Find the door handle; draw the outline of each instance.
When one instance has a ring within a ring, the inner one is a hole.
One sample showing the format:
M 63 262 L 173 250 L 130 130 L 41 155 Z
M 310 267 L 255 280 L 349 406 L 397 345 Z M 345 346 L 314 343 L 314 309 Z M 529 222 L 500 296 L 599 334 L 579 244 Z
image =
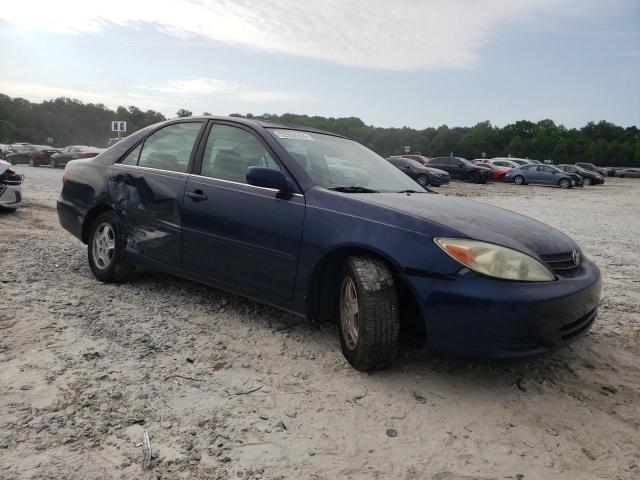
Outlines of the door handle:
M 194 202 L 205 201 L 208 199 L 208 195 L 204 194 L 202 190 L 198 189 L 196 190 L 191 192 L 187 192 L 187 196 L 191 198 Z

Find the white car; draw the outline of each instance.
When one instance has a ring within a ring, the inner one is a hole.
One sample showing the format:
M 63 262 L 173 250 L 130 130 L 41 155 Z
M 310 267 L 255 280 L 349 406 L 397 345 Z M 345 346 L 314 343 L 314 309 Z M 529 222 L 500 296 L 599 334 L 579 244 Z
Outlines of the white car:
M 11 169 L 12 165 L 6 161 L 0 160 L 0 209 L 14 210 L 20 207 L 22 203 L 22 196 L 21 187 L 24 176 L 16 173 Z

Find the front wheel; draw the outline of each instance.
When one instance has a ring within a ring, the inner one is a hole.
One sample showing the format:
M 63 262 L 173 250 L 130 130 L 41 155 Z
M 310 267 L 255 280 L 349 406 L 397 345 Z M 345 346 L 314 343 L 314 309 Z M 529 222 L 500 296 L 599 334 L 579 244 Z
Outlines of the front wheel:
M 352 256 L 346 261 L 341 280 L 339 295 L 339 308 L 340 326 L 339 331 L 342 350 L 345 357 L 356 370 L 369 371 L 386 368 L 396 359 L 399 340 L 400 319 L 398 302 L 394 279 L 390 269 L 384 261 L 375 256 Z
M 571 184 L 569 180 L 567 179 L 561 179 L 558 184 L 560 188 L 565 189 L 570 188 Z
M 515 177 L 514 176 L 513 183 L 517 185 L 523 185 L 524 183 L 524 177 L 519 175 Z
M 429 186 L 430 182 L 429 181 L 429 177 L 425 175 L 419 175 L 416 179 L 417 183 L 423 187 L 425 187 Z
M 115 215 L 111 212 L 105 212 L 97 216 L 92 226 L 89 238 L 88 249 L 88 260 L 92 271 L 95 277 L 102 282 L 111 283 L 118 283 L 126 280 L 133 271 L 134 267 L 128 262 L 124 251 L 125 241 L 115 220 Z

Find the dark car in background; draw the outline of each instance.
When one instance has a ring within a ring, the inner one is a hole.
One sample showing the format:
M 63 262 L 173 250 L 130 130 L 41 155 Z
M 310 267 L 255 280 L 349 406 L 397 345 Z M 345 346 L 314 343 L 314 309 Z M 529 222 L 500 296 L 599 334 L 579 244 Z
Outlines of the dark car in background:
M 531 165 L 524 165 L 514 169 L 505 176 L 505 181 L 512 182 L 518 185 L 533 184 L 557 186 L 564 189 L 570 188 L 578 186 L 582 186 L 582 181 L 580 176 L 572 173 L 565 172 L 553 166 L 545 165 L 529 164 Z
M 49 165 L 50 163 L 51 156 L 59 151 L 59 150 L 49 146 L 28 144 L 26 145 L 20 145 L 14 148 L 14 151 L 8 155 L 6 160 L 13 165 L 20 164 L 27 164 L 32 167 L 37 167 L 44 164 Z
M 468 182 L 479 183 L 484 183 L 492 179 L 493 172 L 490 168 L 473 164 L 466 159 L 461 157 L 436 157 L 429 160 L 428 166 L 449 172 L 451 178 L 463 180 Z
M 386 159 L 392 164 L 414 180 L 423 187 L 430 186 L 440 186 L 449 183 L 450 179 L 450 176 L 448 172 L 434 168 L 424 166 L 423 164 L 411 158 L 393 156 Z
M 612 168 L 604 167 L 598 167 L 592 163 L 582 162 L 576 162 L 575 165 L 589 171 L 595 171 L 599 173 L 604 176 L 614 176 L 617 169 Z
M 68 162 L 57 207 L 60 224 L 88 246 L 88 263 L 95 277 L 102 282 L 124 282 L 136 265 L 160 270 L 252 298 L 314 320 L 335 321 L 345 357 L 355 368 L 367 371 L 386 367 L 396 359 L 401 334 L 423 342 L 432 353 L 482 359 L 526 359 L 566 345 L 588 331 L 596 318 L 601 286 L 600 272 L 570 237 L 551 227 L 509 211 L 454 196 L 439 195 L 425 191 L 385 159 L 350 139 L 319 130 L 242 118 L 206 116 L 171 120 L 139 130 L 98 156 Z
M 560 164 L 555 167 L 566 172 L 579 175 L 582 179 L 585 186 L 594 185 L 600 185 L 605 183 L 604 176 L 597 172 L 593 171 L 589 171 L 582 168 L 574 165 L 564 164 Z
M 74 145 L 76 146 L 68 146 L 63 148 L 59 152 L 52 155 L 50 161 L 50 166 L 53 168 L 64 166 L 68 161 L 83 158 L 89 158 L 94 157 L 103 152 L 105 150 L 90 146 Z
M 622 178 L 640 178 L 640 168 L 635 168 L 631 167 L 633 168 L 620 168 L 616 170 L 615 176 Z

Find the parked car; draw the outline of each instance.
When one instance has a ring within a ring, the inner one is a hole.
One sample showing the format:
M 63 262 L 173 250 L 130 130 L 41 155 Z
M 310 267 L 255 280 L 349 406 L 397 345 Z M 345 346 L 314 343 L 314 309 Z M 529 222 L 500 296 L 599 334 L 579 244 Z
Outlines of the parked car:
M 24 145 L 28 145 L 28 143 L 21 142 L 17 142 L 12 144 L 4 145 L 0 149 L 0 160 L 6 160 L 9 154 L 14 152 L 17 147 Z
M 492 164 L 501 167 L 508 168 L 512 168 L 510 169 L 516 168 L 520 166 L 520 164 L 511 161 L 507 159 L 501 159 L 497 158 L 499 159 L 482 159 L 482 163 L 485 164 Z
M 505 167 L 499 166 L 495 164 L 489 163 L 484 161 L 484 159 L 477 159 L 473 161 L 474 164 L 483 166 L 492 170 L 492 179 L 495 181 L 503 181 L 505 175 L 509 173 L 512 169 L 512 167 Z
M 68 162 L 57 207 L 60 224 L 88 245 L 88 263 L 95 277 L 102 282 L 123 282 L 136 266 L 157 269 L 253 298 L 311 319 L 337 321 L 343 354 L 354 368 L 367 371 L 385 367 L 395 360 L 401 331 L 425 342 L 431 353 L 488 359 L 521 359 L 534 357 L 569 343 L 590 329 L 597 314 L 601 285 L 600 272 L 572 239 L 554 228 L 509 211 L 458 197 L 415 191 L 417 184 L 377 154 L 348 138 L 314 129 L 234 117 L 191 117 L 167 121 L 139 130 L 96 157 Z
M 76 145 L 74 146 L 68 146 L 63 148 L 59 152 L 52 155 L 50 161 L 50 166 L 53 168 L 66 165 L 68 161 L 81 158 L 89 158 L 94 157 L 105 150 L 94 147 Z
M 604 184 L 605 180 L 603 176 L 599 173 L 594 171 L 588 171 L 580 167 L 574 165 L 562 164 L 558 164 L 557 168 L 566 172 L 576 174 L 580 176 L 583 180 L 585 186 L 593 185 L 597 185 Z
M 514 169 L 510 173 L 505 176 L 505 181 L 509 181 L 519 185 L 530 184 L 553 185 L 564 189 L 582 185 L 581 177 L 575 174 L 564 172 L 553 166 L 547 165 L 524 165 Z
M 448 184 L 450 180 L 450 176 L 448 172 L 434 168 L 426 167 L 421 163 L 411 158 L 395 157 L 390 157 L 386 159 L 392 164 L 414 180 L 423 187 L 432 186 L 440 186 L 444 184 Z
M 417 161 L 423 165 L 427 166 L 429 163 L 429 158 L 425 156 L 421 155 L 413 154 L 404 154 L 400 155 L 395 155 L 392 157 L 396 157 L 409 158 L 413 160 Z
M 463 180 L 475 183 L 484 183 L 491 179 L 493 174 L 490 168 L 473 164 L 466 159 L 461 157 L 437 157 L 429 159 L 429 166 L 435 168 L 448 172 L 451 178 Z
M 622 178 L 640 178 L 640 168 L 623 168 L 616 170 L 615 176 Z
M 15 148 L 14 147 L 14 152 L 8 155 L 7 159 L 12 165 L 21 164 L 28 164 L 32 167 L 37 167 L 44 164 L 49 165 L 51 156 L 59 151 L 49 146 L 26 144 L 28 145 L 21 145 Z
M 616 169 L 608 167 L 598 167 L 592 163 L 580 162 L 576 162 L 575 165 L 589 171 L 595 171 L 599 173 L 604 176 L 615 176 Z
M 532 160 L 519 158 L 507 157 L 494 157 L 494 158 L 490 160 L 507 161 L 508 161 L 517 165 L 531 165 L 535 163 Z
M 11 164 L 8 162 L 0 160 L 0 209 L 13 211 L 20 207 L 22 203 L 22 198 L 21 185 L 23 181 L 23 176 L 17 173 L 10 168 Z

